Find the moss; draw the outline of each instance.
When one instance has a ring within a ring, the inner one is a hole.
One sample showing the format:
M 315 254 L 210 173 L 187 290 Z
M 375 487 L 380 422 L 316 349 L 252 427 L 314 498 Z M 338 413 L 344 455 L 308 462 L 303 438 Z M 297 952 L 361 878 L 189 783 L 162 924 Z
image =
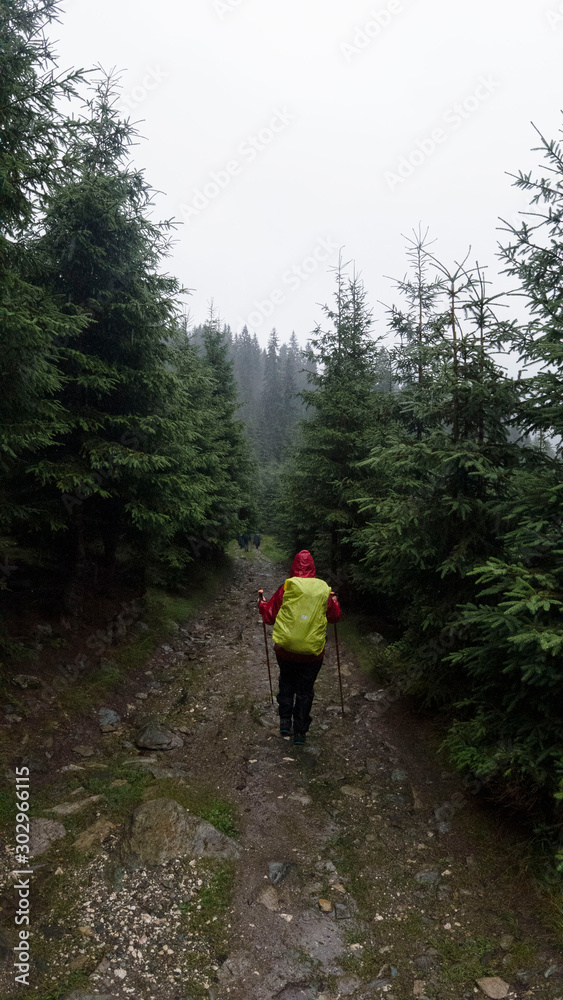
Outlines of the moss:
M 161 797 L 172 798 L 189 811 L 194 814 L 208 821 L 223 833 L 231 837 L 239 836 L 234 808 L 232 804 L 226 800 L 219 798 L 206 786 L 187 784 L 182 780 L 171 778 L 157 779 L 146 788 L 143 795 L 144 801 Z
M 82 971 L 71 972 L 64 980 L 61 984 L 53 987 L 46 987 L 42 990 L 40 1000 L 62 1000 L 68 993 L 81 988 L 86 990 L 88 986 L 88 972 Z M 22 993 L 13 994 L 5 998 L 5 1000 L 38 1000 L 38 989 L 35 985 L 33 988 Z

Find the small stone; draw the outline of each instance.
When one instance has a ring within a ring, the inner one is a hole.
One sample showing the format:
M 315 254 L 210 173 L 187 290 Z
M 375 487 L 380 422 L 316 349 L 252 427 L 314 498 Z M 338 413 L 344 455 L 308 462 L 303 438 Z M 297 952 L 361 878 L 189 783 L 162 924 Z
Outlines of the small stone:
M 376 702 L 381 701 L 384 697 L 384 692 L 380 691 L 369 691 L 364 695 L 364 699 L 370 702 Z
M 397 782 L 401 783 L 408 780 L 408 776 L 405 770 L 397 769 L 392 772 L 391 778 L 393 782 Z
M 438 882 L 440 878 L 439 872 L 429 871 L 421 871 L 415 875 L 416 881 L 420 884 L 434 884 Z
M 38 689 L 41 685 L 41 681 L 36 675 L 18 674 L 12 678 L 13 682 L 22 689 Z
M 50 819 L 42 818 L 33 818 L 30 823 L 30 848 L 29 852 L 30 856 L 35 856 L 43 854 L 49 847 L 51 843 L 66 836 L 66 830 L 62 823 Z
M 41 637 L 51 637 L 53 633 L 52 625 L 47 624 L 37 624 L 34 628 L 34 632 L 36 636 Z
M 86 829 L 76 840 L 73 845 L 76 848 L 83 851 L 89 850 L 97 844 L 101 844 L 109 835 L 115 827 L 112 823 L 105 819 L 98 819 L 95 823 Z
M 339 903 L 334 904 L 335 919 L 340 920 L 347 919 L 351 919 L 352 915 L 350 909 L 346 905 Z
M 125 779 L 116 779 L 112 782 L 111 782 L 109 787 L 121 787 L 125 786 L 129 784 Z
M 421 971 L 425 971 L 430 969 L 433 967 L 434 963 L 431 957 L 427 955 L 422 955 L 414 959 L 414 964 L 415 968 Z
M 94 931 L 92 927 L 88 925 L 78 926 L 79 933 L 84 937 L 93 938 L 95 935 Z
M 96 795 L 85 799 L 72 802 L 62 803 L 50 808 L 46 809 L 46 811 L 52 811 L 59 815 L 69 815 L 79 811 L 86 806 L 101 800 L 101 795 Z
M 95 753 L 95 749 L 91 746 L 80 745 L 73 747 L 73 752 L 83 757 L 92 757 Z
M 276 890 L 271 886 L 266 886 L 261 892 L 257 900 L 271 912 L 277 911 L 279 906 L 278 896 Z
M 503 1000 L 503 998 L 507 997 L 510 989 L 508 984 L 498 977 L 487 977 L 476 980 L 477 985 L 487 997 L 491 998 L 491 1000 Z
M 343 785 L 340 789 L 341 793 L 349 797 L 362 798 L 367 794 L 366 789 L 355 787 L 356 786 Z
M 380 761 L 376 758 L 366 758 L 365 763 L 366 769 L 369 775 L 376 775 L 380 768 Z
M 296 793 L 292 793 L 287 797 L 291 800 L 297 802 L 303 806 L 307 806 L 312 803 L 312 799 L 305 795 L 301 795 Z
M 320 898 L 318 901 L 319 908 L 322 912 L 327 913 L 332 912 L 333 908 L 332 902 L 326 899 Z
M 385 645 L 385 641 L 384 636 L 376 632 L 372 632 L 367 635 L 368 640 L 372 645 L 377 646 Z
M 143 731 L 136 740 L 136 745 L 141 748 L 145 749 L 160 750 L 169 750 L 181 748 L 184 744 L 182 738 L 166 726 L 158 724 L 149 724 Z
M 425 982 L 420 980 L 415 980 L 413 988 L 413 997 L 420 998 L 424 997 L 425 991 Z
M 121 723 L 121 717 L 113 709 L 101 708 L 98 713 L 99 724 L 102 732 L 107 733 L 115 731 L 118 729 Z
M 506 951 L 510 950 L 514 941 L 514 937 L 509 934 L 505 934 L 501 936 L 499 944 L 501 949 Z
M 295 863 L 283 861 L 285 862 L 269 862 L 268 866 L 270 882 L 274 885 L 280 884 L 289 874 L 295 866 Z
M 89 964 L 89 958 L 86 954 L 78 956 L 69 963 L 69 970 L 76 971 L 80 970 Z

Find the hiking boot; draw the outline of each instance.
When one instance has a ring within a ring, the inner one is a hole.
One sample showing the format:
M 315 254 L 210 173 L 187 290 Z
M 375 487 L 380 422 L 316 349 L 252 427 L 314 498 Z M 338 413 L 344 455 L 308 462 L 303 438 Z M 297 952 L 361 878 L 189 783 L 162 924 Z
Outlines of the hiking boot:
M 289 736 L 291 733 L 292 723 L 291 718 L 284 718 L 280 720 L 280 734 L 283 736 Z
M 305 744 L 306 740 L 306 734 L 304 733 L 294 732 L 294 737 L 293 741 L 294 745 L 301 745 Z

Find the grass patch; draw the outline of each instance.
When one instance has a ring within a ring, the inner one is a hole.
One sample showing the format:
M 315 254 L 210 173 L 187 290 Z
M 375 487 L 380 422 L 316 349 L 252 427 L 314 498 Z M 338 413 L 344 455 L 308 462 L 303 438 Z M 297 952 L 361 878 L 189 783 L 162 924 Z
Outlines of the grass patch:
M 78 989 L 83 989 L 86 991 L 89 984 L 87 971 L 79 971 L 71 972 L 62 984 L 57 986 L 45 988 L 41 993 L 40 1000 L 64 1000 L 68 993 Z M 5 1000 L 38 1000 L 38 994 L 37 987 L 34 987 L 28 991 L 20 992 L 16 994 L 12 994 Z
M 434 947 L 439 951 L 444 963 L 441 972 L 442 979 L 449 984 L 464 985 L 484 976 L 494 976 L 501 975 L 505 971 L 503 967 L 497 968 L 496 962 L 493 957 L 497 949 L 497 945 L 492 939 L 482 936 L 478 936 L 461 942 L 442 940 L 434 942 Z
M 261 550 L 266 557 L 270 559 L 275 563 L 284 563 L 292 559 L 292 553 L 281 545 L 274 536 L 264 535 L 261 540 Z
M 191 572 L 186 594 L 173 593 L 149 587 L 144 598 L 143 620 L 149 628 L 140 634 L 134 627 L 122 643 L 111 648 L 111 654 L 106 658 L 102 658 L 99 668 L 80 677 L 80 682 L 74 681 L 60 692 L 59 701 L 64 710 L 81 714 L 87 712 L 128 675 L 138 669 L 151 657 L 162 641 L 171 636 L 179 624 L 186 623 L 197 614 L 201 606 L 213 598 L 231 572 L 231 562 L 226 562 L 212 569 L 199 567 Z
M 226 553 L 229 558 L 238 558 L 250 562 L 256 561 L 260 553 L 275 563 L 286 563 L 292 559 L 292 553 L 284 549 L 274 537 L 269 535 L 261 535 L 261 542 L 259 550 L 256 550 L 252 543 L 248 552 L 240 548 L 236 539 L 231 541 L 226 548 Z
M 212 967 L 221 964 L 229 955 L 229 920 L 234 894 L 235 867 L 233 862 L 203 859 L 198 866 L 198 872 L 206 882 L 196 897 L 178 905 L 184 916 L 187 931 L 201 939 L 210 952 L 208 976 L 214 978 Z M 185 984 L 190 1000 L 208 1000 L 209 992 L 198 983 L 190 980 Z M 189 956 L 193 970 L 201 973 L 206 962 L 195 948 Z
M 162 778 L 151 784 L 146 789 L 143 797 L 145 801 L 156 798 L 164 797 L 173 799 L 192 813 L 206 820 L 227 836 L 234 837 L 240 836 L 237 828 L 234 808 L 231 803 L 218 797 L 206 787 L 190 786 L 173 778 Z
M 339 637 L 353 654 L 362 672 L 373 677 L 378 683 L 388 683 L 392 678 L 388 659 L 383 645 L 379 646 L 373 644 L 367 636 L 377 631 L 377 623 L 363 616 L 347 611 L 345 616 L 338 626 Z

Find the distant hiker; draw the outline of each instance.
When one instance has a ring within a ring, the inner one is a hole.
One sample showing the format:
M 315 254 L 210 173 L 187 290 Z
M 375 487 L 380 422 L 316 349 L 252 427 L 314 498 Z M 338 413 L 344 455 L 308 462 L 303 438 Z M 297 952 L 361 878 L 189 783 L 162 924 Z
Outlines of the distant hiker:
M 251 536 L 248 532 L 243 535 L 244 547 L 245 551 L 249 551 L 251 540 Z
M 253 543 L 258 551 L 261 541 L 261 537 L 260 535 L 257 531 L 254 535 L 253 542 Z
M 240 548 L 240 549 L 244 549 L 245 547 L 244 539 L 242 535 L 238 535 L 237 537 L 237 541 Z
M 341 617 L 340 607 L 328 584 L 317 578 L 313 558 L 307 550 L 302 550 L 294 558 L 290 576 L 268 602 L 259 599 L 258 608 L 265 624 L 274 624 L 273 635 L 274 647 L 280 671 L 278 700 L 280 720 L 281 735 L 290 735 L 293 718 L 294 744 L 304 744 L 311 721 L 310 712 L 314 696 L 314 684 L 323 662 L 327 622 L 336 623 Z

